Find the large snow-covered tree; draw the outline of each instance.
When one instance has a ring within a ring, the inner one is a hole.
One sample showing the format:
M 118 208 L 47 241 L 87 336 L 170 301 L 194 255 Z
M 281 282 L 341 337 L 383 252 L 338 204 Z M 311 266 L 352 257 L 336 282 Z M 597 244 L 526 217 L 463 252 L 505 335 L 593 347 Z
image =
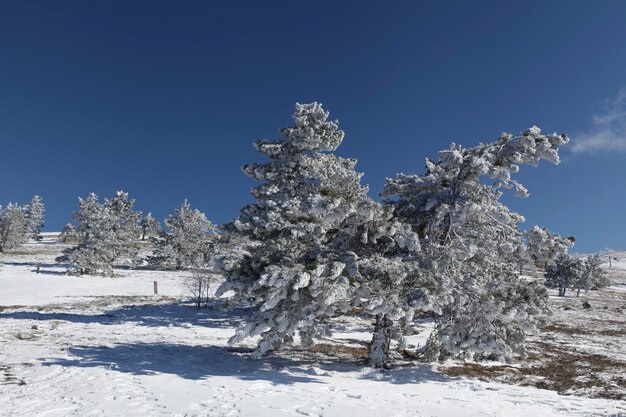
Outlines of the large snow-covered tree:
M 10 202 L 5 208 L 0 207 L 0 252 L 4 252 L 19 246 L 27 241 L 29 236 L 28 221 L 26 214 L 26 210 L 18 205 Z
M 365 306 L 366 312 L 378 317 L 378 330 L 371 345 L 370 360 L 373 365 L 386 361 L 388 341 L 394 334 L 392 320 L 408 314 L 407 302 L 394 289 L 415 278 L 415 261 L 410 255 L 419 250 L 419 240 L 409 227 L 392 220 L 391 210 L 382 207 L 367 196 L 367 187 L 360 183 L 362 174 L 355 171 L 356 160 L 343 158 L 333 154 L 345 136 L 337 121 L 328 120 L 328 114 L 319 103 L 296 104 L 293 125 L 280 130 L 283 140 L 258 140 L 254 146 L 270 161 L 243 166 L 243 172 L 260 183 L 251 191 L 257 202 L 242 208 L 240 217 L 225 227 L 226 234 L 248 243 L 245 248 L 236 248 L 234 255 L 222 254 L 219 263 L 228 277 L 220 292 L 232 289 L 241 297 L 253 302 L 258 309 L 252 320 L 237 331 L 230 343 L 235 343 L 248 337 L 261 336 L 256 355 L 294 342 L 299 337 L 301 344 L 311 344 L 315 339 L 330 336 L 331 319 L 357 305 Z
M 30 203 L 25 207 L 25 212 L 27 220 L 28 238 L 36 240 L 41 240 L 41 230 L 44 225 L 44 218 L 45 208 L 42 202 L 43 199 L 39 196 L 35 195 L 32 199 Z
M 526 334 L 535 330 L 536 318 L 547 309 L 547 295 L 543 287 L 519 278 L 519 266 L 518 255 L 523 244 L 523 234 L 517 225 L 525 219 L 501 203 L 502 188 L 515 188 L 517 196 L 524 197 L 529 195 L 528 191 L 510 176 L 518 171 L 520 163 L 536 166 L 541 159 L 559 164 L 558 148 L 569 141 L 565 135 L 543 135 L 536 126 L 518 136 L 503 134 L 497 141 L 468 148 L 453 144 L 449 149 L 439 153 L 438 161 L 426 160 L 426 172 L 422 175 L 400 175 L 388 180 L 382 195 L 394 209 L 398 218 L 411 224 L 420 237 L 424 254 L 431 262 L 432 271 L 441 288 L 447 289 L 436 301 L 433 309 L 438 315 L 438 321 L 427 347 L 427 356 L 436 360 L 452 356 L 477 359 L 488 358 L 507 359 L 524 353 L 524 339 Z
M 176 208 L 174 214 L 167 217 L 164 222 L 168 230 L 161 233 L 159 238 L 153 239 L 155 246 L 154 255 L 151 259 L 152 262 L 162 265 L 173 265 L 177 268 L 199 267 L 205 265 L 211 255 L 211 238 L 216 232 L 215 226 L 206 218 L 205 214 L 197 209 L 192 209 L 188 201 L 184 200 L 182 204 Z
M 94 274 L 113 275 L 113 267 L 116 262 L 133 263 L 137 261 L 138 246 L 136 240 L 139 235 L 139 227 L 138 223 L 141 217 L 141 213 L 133 210 L 134 200 L 129 200 L 127 192 L 119 191 L 113 199 L 104 198 L 104 203 L 100 203 L 97 195 L 92 193 L 85 199 L 79 198 L 79 211 L 75 213 L 74 218 L 78 223 L 78 230 L 82 241 L 75 247 L 68 248 L 58 260 L 70 263 L 69 272 L 77 274 Z

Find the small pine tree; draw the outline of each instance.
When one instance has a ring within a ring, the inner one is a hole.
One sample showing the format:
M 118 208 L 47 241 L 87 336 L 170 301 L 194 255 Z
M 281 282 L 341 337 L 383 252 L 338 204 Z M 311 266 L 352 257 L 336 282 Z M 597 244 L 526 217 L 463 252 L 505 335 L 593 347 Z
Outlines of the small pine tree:
M 103 206 L 99 201 L 99 197 L 94 193 L 90 193 L 85 199 L 79 198 L 79 210 L 74 213 L 74 219 L 78 224 L 77 228 L 80 236 L 83 240 L 90 240 L 92 229 L 97 228 L 99 220 L 103 218 Z
M 134 200 L 128 200 L 128 194 L 120 190 L 113 199 L 105 199 L 103 204 L 99 203 L 98 196 L 92 193 L 84 200 L 79 198 L 79 210 L 74 217 L 79 223 L 78 230 L 82 240 L 77 247 L 66 249 L 62 257 L 57 258 L 57 261 L 70 263 L 69 272 L 80 275 L 85 274 L 94 274 L 113 275 L 113 265 L 119 261 L 134 263 L 139 249 L 136 240 L 139 233 L 138 223 L 142 213 L 133 211 Z
M 38 241 L 42 239 L 41 234 L 41 230 L 44 226 L 44 218 L 45 208 L 42 202 L 42 198 L 36 194 L 30 203 L 25 207 L 27 221 L 28 237 Z
M 61 232 L 58 239 L 60 242 L 67 243 L 68 241 L 76 243 L 80 240 L 80 232 L 78 228 L 73 223 L 69 223 L 64 226 Z
M 601 258 L 599 254 L 595 254 L 586 258 L 585 263 L 585 272 L 586 278 L 589 283 L 588 285 L 589 289 L 596 290 L 607 287 L 607 286 L 611 285 L 611 281 L 607 274 L 606 275 L 601 267 L 602 262 Z
M 159 221 L 154 218 L 149 211 L 148 215 L 143 218 L 140 223 L 141 229 L 141 239 L 143 242 L 147 238 L 157 237 L 162 231 Z
M 155 264 L 164 265 L 174 265 L 177 269 L 186 268 L 198 268 L 206 265 L 211 253 L 212 237 L 216 232 L 215 226 L 206 218 L 205 214 L 196 209 L 191 209 L 189 202 L 186 200 L 176 208 L 174 214 L 167 217 L 164 222 L 168 230 L 161 233 L 160 237 L 153 240 L 155 246 L 154 255 L 150 261 Z
M 582 259 L 573 257 L 566 254 L 558 254 L 554 260 L 554 262 L 548 265 L 545 270 L 545 284 L 547 288 L 558 288 L 558 295 L 562 297 L 566 295 L 567 289 L 573 288 L 579 291 L 586 286 L 584 275 L 584 263 Z
M 28 220 L 24 208 L 10 202 L 6 207 L 2 208 L 0 206 L 0 253 L 14 248 L 19 246 L 27 241 L 29 236 L 28 225 Z
M 564 254 L 561 254 L 556 257 L 555 261 L 546 268 L 545 277 L 545 285 L 549 288 L 558 288 L 559 296 L 565 296 L 567 289 L 576 290 L 576 296 L 579 297 L 581 289 L 587 291 L 591 289 L 595 290 L 603 288 L 610 285 L 611 281 L 603 272 L 601 265 L 602 261 L 598 254 L 590 256 L 585 259 L 572 257 Z

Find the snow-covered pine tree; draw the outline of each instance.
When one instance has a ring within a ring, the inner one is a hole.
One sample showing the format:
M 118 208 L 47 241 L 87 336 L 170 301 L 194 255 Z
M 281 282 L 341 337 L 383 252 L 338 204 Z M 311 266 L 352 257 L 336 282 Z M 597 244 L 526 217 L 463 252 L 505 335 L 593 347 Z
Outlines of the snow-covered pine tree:
M 567 289 L 573 288 L 578 290 L 585 286 L 584 279 L 585 266 L 582 259 L 573 257 L 562 253 L 557 255 L 553 262 L 548 265 L 545 270 L 545 285 L 549 288 L 557 288 L 559 296 L 565 296 Z
M 597 290 L 611 285 L 611 281 L 607 274 L 606 275 L 601 267 L 602 262 L 601 258 L 599 254 L 595 254 L 586 258 L 584 267 L 585 269 L 586 280 L 588 280 L 588 288 L 593 290 Z
M 388 339 L 396 334 L 390 327 L 393 319 L 408 315 L 405 304 L 395 288 L 413 277 L 410 271 L 414 266 L 408 255 L 419 250 L 419 242 L 408 226 L 391 221 L 391 211 L 383 208 L 367 196 L 367 187 L 360 184 L 362 174 L 355 171 L 356 160 L 342 158 L 333 154 L 344 138 L 337 121 L 328 121 L 328 114 L 319 103 L 296 104 L 293 126 L 280 130 L 283 140 L 260 140 L 255 143 L 257 150 L 269 158 L 268 162 L 245 165 L 242 170 L 250 177 L 261 183 L 251 191 L 257 202 L 242 208 L 239 218 L 225 227 L 226 234 L 248 243 L 243 251 L 237 247 L 234 253 L 221 254 L 219 263 L 228 277 L 219 293 L 232 289 L 242 298 L 254 303 L 258 311 L 249 323 L 238 330 L 230 342 L 235 343 L 248 337 L 261 336 L 255 356 L 293 342 L 297 335 L 304 346 L 313 343 L 314 339 L 330 336 L 330 319 L 366 301 L 366 311 L 379 318 L 379 327 L 370 350 L 371 364 L 379 364 L 387 359 Z
M 434 359 L 452 357 L 508 359 L 516 355 L 524 355 L 524 335 L 535 330 L 537 316 L 548 308 L 545 288 L 519 278 L 519 249 L 523 242 L 523 235 L 518 226 L 524 218 L 500 203 L 501 188 L 514 188 L 519 197 L 528 197 L 528 191 L 510 176 L 518 171 L 520 163 L 536 166 L 541 159 L 558 164 L 558 147 L 568 142 L 566 135 L 543 135 L 536 126 L 518 136 L 504 134 L 495 142 L 466 148 L 453 144 L 450 149 L 440 152 L 438 162 L 426 160 L 426 173 L 422 175 L 399 175 L 394 179 L 388 179 L 382 195 L 395 210 L 396 215 L 400 220 L 410 223 L 421 238 L 423 252 L 431 261 L 431 267 L 439 286 L 448 290 L 433 306 L 439 318 L 436 328 L 428 341 L 427 356 Z M 481 182 L 481 178 L 493 179 L 493 186 Z
M 531 230 L 527 232 L 528 250 L 529 254 L 534 261 L 536 267 L 543 268 L 552 263 L 559 254 L 567 254 L 568 250 L 574 245 L 575 237 L 564 237 L 557 234 L 552 234 L 544 227 L 534 226 Z
M 559 296 L 565 296 L 567 289 L 575 290 L 577 298 L 582 290 L 587 291 L 591 289 L 596 290 L 610 285 L 611 281 L 603 272 L 601 265 L 602 261 L 599 255 L 593 255 L 584 259 L 570 256 L 566 254 L 561 253 L 546 267 L 545 276 L 545 285 L 549 288 L 557 288 Z
M 81 234 L 77 226 L 72 223 L 67 223 L 64 227 L 61 232 L 58 239 L 60 242 L 67 243 L 67 242 L 74 243 L 78 243 L 81 237 Z
M 74 219 L 78 224 L 77 228 L 81 239 L 87 240 L 90 238 L 91 230 L 98 225 L 98 220 L 103 216 L 102 211 L 104 210 L 103 206 L 99 201 L 99 197 L 94 193 L 90 193 L 85 199 L 79 198 L 79 210 L 74 213 Z
M 9 203 L 5 208 L 0 207 L 0 253 L 17 247 L 24 243 L 28 240 L 28 223 L 25 209 L 13 203 Z
M 207 262 L 211 255 L 211 240 L 216 231 L 214 225 L 206 218 L 205 214 L 196 209 L 191 209 L 189 202 L 185 199 L 182 204 L 176 208 L 174 214 L 167 217 L 164 222 L 169 231 L 161 233 L 159 238 L 153 239 L 155 247 L 154 255 L 151 259 L 152 263 L 163 265 L 174 265 L 177 269 L 204 266 Z
M 140 221 L 141 233 L 141 239 L 142 241 L 148 238 L 157 237 L 162 231 L 159 221 L 152 216 L 151 211 Z
M 27 220 L 28 238 L 36 240 L 41 240 L 41 230 L 44 225 L 44 215 L 45 209 L 40 196 L 36 195 L 32 199 L 30 203 L 25 207 L 26 216 Z
M 112 275 L 115 262 L 134 263 L 139 249 L 136 240 L 139 233 L 138 223 L 141 217 L 141 212 L 133 211 L 134 201 L 128 199 L 128 193 L 119 190 L 113 199 L 105 199 L 103 204 L 99 203 L 98 196 L 92 193 L 85 199 L 79 198 L 79 210 L 74 217 L 79 223 L 78 229 L 82 239 L 78 246 L 65 250 L 63 256 L 56 260 L 71 263 L 69 272 L 77 274 L 95 274 Z

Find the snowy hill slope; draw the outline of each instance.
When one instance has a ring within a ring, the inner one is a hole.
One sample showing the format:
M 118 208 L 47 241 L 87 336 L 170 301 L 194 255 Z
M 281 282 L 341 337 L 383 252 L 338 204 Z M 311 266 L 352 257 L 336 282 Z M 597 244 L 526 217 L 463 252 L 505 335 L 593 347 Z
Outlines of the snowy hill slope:
M 369 322 L 349 317 L 336 324 L 337 336 L 308 350 L 296 347 L 260 360 L 250 360 L 248 347 L 229 347 L 226 342 L 248 311 L 227 309 L 217 303 L 210 309 L 197 310 L 185 301 L 184 272 L 118 270 L 115 278 L 66 276 L 54 259 L 64 247 L 50 235 L 43 241 L 0 256 L 0 413 L 4 416 L 341 416 L 581 416 L 626 414 L 626 404 L 621 393 L 626 391 L 606 368 L 602 372 L 616 399 L 563 396 L 554 391 L 484 380 L 491 379 L 528 383 L 531 376 L 550 388 L 550 378 L 540 373 L 516 380 L 510 374 L 525 374 L 522 366 L 491 365 L 493 372 L 487 375 L 484 367 L 473 364 L 448 363 L 437 372 L 427 365 L 402 366 L 390 371 L 363 367 L 364 344 L 369 337 Z M 534 343 L 534 360 L 540 368 L 551 355 L 595 352 L 599 357 L 612 359 L 616 372 L 623 376 L 626 368 L 623 327 L 624 313 L 616 310 L 622 303 L 626 309 L 626 293 L 620 283 L 606 291 L 587 295 L 595 314 L 591 315 L 578 306 L 582 300 L 553 298 L 555 315 L 546 333 Z M 581 386 L 572 388 L 572 392 L 596 395 L 598 387 Z M 588 369 L 581 365 L 584 372 L 571 378 L 589 379 Z M 159 286 L 159 296 L 152 295 L 155 279 Z M 572 325 L 584 327 L 587 331 L 581 335 Z M 572 328 L 575 335 L 561 330 Z

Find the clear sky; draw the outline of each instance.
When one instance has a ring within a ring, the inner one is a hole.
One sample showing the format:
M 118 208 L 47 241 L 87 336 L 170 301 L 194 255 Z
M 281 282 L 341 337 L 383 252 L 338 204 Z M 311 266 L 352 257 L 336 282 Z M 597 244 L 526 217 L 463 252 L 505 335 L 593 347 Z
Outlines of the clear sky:
M 321 101 L 347 133 L 339 155 L 357 158 L 374 198 L 382 188 L 385 178 L 400 173 L 422 173 L 424 158 L 433 157 L 452 141 L 468 146 L 496 139 L 502 131 L 518 133 L 535 124 L 547 132 L 567 132 L 572 138 L 560 166 L 523 167 L 518 178 L 532 194 L 526 201 L 507 195 L 504 201 L 527 218 L 524 229 L 539 224 L 561 234 L 577 236 L 577 252 L 590 252 L 606 248 L 626 248 L 626 89 L 626 2 L 622 1 L 220 1 L 28 1 L 0 2 L 0 202 L 28 202 L 33 193 L 42 195 L 47 208 L 47 230 L 60 230 L 77 208 L 76 198 L 94 192 L 105 197 L 123 189 L 137 200 L 136 208 L 162 219 L 186 197 L 216 223 L 229 222 L 250 199 L 249 189 L 255 184 L 240 171 L 240 165 L 262 160 L 251 145 L 255 138 L 278 138 L 277 128 L 290 125 L 294 102 Z

